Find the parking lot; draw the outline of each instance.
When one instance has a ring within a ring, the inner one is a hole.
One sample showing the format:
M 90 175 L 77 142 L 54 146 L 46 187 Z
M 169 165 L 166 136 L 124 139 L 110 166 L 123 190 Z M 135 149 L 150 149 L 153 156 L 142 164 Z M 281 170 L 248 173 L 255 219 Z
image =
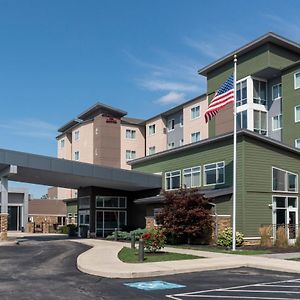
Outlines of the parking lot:
M 109 299 L 116 300 L 165 300 L 170 299 L 181 300 L 206 299 L 300 299 L 300 274 L 294 274 L 247 268 L 243 268 L 163 276 L 153 278 L 131 279 L 112 279 L 93 276 L 82 273 L 76 269 L 76 259 L 79 254 L 87 250 L 87 246 L 62 239 L 48 239 L 35 238 L 22 242 L 18 245 L 6 246 L 0 246 L 0 300 L 7 300 L 19 299 L 24 300 L 38 300 L 42 299 L 49 300 L 60 299 L 85 300 L 90 299 L 105 300 Z

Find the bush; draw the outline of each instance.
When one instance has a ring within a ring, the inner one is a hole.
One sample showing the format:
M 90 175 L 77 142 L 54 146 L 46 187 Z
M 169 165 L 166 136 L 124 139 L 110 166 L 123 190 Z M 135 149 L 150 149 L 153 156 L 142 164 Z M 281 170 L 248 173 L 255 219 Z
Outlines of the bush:
M 273 243 L 272 242 L 272 226 L 264 226 L 259 228 L 260 238 L 261 236 L 260 245 L 260 246 L 265 247 L 271 247 Z
M 219 246 L 226 247 L 231 247 L 232 245 L 232 228 L 230 227 L 228 227 L 218 235 L 217 245 Z M 244 241 L 244 237 L 242 233 L 238 232 L 236 232 L 236 245 L 237 247 L 242 246 L 242 245 Z
M 61 226 L 60 228 L 59 226 L 58 232 L 62 234 L 68 234 L 69 232 L 69 228 L 66 226 Z
M 135 240 L 139 240 L 144 233 L 145 233 L 146 229 L 143 229 L 139 228 L 130 232 L 122 231 L 118 231 L 117 235 L 117 239 L 120 240 L 131 240 L 131 235 L 134 234 L 135 236 Z M 115 238 L 115 233 L 111 233 L 113 234 L 107 236 L 106 239 L 110 240 L 114 240 Z
M 300 247 L 300 231 L 298 228 L 298 233 L 295 244 L 296 247 Z
M 276 232 L 276 237 L 275 246 L 278 247 L 284 248 L 288 247 L 288 240 L 285 227 L 283 226 L 279 226 Z
M 145 232 L 142 236 L 142 237 L 144 240 L 145 244 L 145 248 L 150 252 L 155 252 L 163 248 L 164 248 L 166 241 L 166 236 L 164 230 L 163 230 L 159 228 L 151 228 L 151 229 Z

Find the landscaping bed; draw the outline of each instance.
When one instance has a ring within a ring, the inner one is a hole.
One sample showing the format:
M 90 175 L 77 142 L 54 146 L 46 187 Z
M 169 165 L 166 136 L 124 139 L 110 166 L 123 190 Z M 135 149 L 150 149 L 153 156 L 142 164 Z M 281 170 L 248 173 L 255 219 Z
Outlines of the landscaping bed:
M 145 258 L 144 262 L 152 262 L 169 261 L 184 260 L 195 259 L 204 258 L 204 257 L 192 255 L 176 253 L 167 252 L 161 251 L 157 251 L 159 252 L 145 252 Z M 118 254 L 118 258 L 122 261 L 126 263 L 139 263 L 138 250 L 136 249 L 132 249 L 124 246 Z

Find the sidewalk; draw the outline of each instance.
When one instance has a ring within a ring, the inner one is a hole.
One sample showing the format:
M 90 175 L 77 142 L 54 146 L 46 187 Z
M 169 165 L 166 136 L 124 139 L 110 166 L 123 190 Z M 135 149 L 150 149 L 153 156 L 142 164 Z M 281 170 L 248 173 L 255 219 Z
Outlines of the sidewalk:
M 78 256 L 77 261 L 77 266 L 80 271 L 93 275 L 111 278 L 129 278 L 150 277 L 166 275 L 214 270 L 243 267 L 248 267 L 295 273 L 300 273 L 300 262 L 290 261 L 274 258 L 258 256 L 238 255 L 218 253 L 168 247 L 163 250 L 178 253 L 191 254 L 197 256 L 206 257 L 197 259 L 148 263 L 132 264 L 121 262 L 118 258 L 118 252 L 125 246 L 129 247 L 129 243 L 107 241 L 92 239 L 87 239 L 83 240 L 75 240 L 73 241 L 81 243 L 94 247 Z

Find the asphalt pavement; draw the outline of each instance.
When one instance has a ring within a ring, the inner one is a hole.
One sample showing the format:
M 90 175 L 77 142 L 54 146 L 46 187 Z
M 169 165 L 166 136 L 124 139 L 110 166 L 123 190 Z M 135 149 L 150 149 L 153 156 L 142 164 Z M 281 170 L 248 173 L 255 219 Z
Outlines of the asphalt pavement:
M 71 299 L 76 300 L 95 299 L 99 300 L 106 299 L 130 300 L 165 299 L 247 299 L 300 299 L 300 275 L 247 268 L 213 271 L 139 279 L 111 279 L 88 275 L 76 270 L 76 256 L 90 248 L 85 245 L 69 241 L 64 238 L 52 237 L 51 239 L 37 238 L 23 240 L 18 245 L 0 246 L 0 300 L 7 300 Z M 181 286 L 170 289 L 150 290 L 157 288 L 166 288 L 168 283 Z M 136 283 L 140 288 L 146 286 L 146 290 L 128 286 Z

